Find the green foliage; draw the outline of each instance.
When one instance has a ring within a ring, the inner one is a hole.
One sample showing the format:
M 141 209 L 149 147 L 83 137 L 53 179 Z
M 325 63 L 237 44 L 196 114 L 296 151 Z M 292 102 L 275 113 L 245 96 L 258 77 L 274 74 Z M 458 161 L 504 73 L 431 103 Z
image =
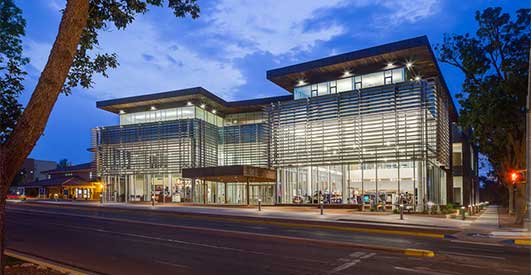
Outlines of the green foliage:
M 195 0 L 88 0 L 90 5 L 89 10 L 89 17 L 81 38 L 75 58 L 63 87 L 62 92 L 68 95 L 74 87 L 80 86 L 84 88 L 92 88 L 94 74 L 100 74 L 107 78 L 107 70 L 119 66 L 116 53 L 104 53 L 99 46 L 98 33 L 107 30 L 112 25 L 119 30 L 123 30 L 132 23 L 137 15 L 146 13 L 149 6 L 161 7 L 166 3 L 176 17 L 184 17 L 188 15 L 195 19 L 199 16 L 200 9 Z M 30 61 L 22 55 L 22 38 L 25 34 L 25 21 L 22 15 L 22 11 L 14 4 L 13 0 L 0 0 L 0 144 L 4 144 L 16 125 L 16 121 L 22 112 L 22 105 L 18 103 L 18 97 L 24 89 L 22 82 L 26 73 L 22 68 Z
M 21 37 L 25 35 L 25 26 L 26 22 L 22 16 L 22 11 L 14 4 L 12 0 L 4 0 L 0 2 L 0 144 L 3 144 L 15 126 L 16 120 L 20 115 L 22 111 L 22 106 L 18 103 L 17 98 L 22 92 L 24 88 L 22 82 L 26 73 L 22 67 L 30 61 L 22 55 L 22 42 Z
M 460 112 L 459 124 L 465 128 L 472 128 L 474 143 L 478 145 L 480 152 L 486 156 L 501 179 L 507 169 L 523 167 L 525 162 L 525 121 L 528 65 L 529 59 L 531 9 L 519 9 L 514 19 L 498 7 L 476 12 L 475 18 L 478 24 L 478 29 L 474 35 L 445 34 L 443 44 L 436 47 L 440 61 L 457 67 L 464 73 L 465 77 L 461 92 L 456 95 L 462 108 Z
M 65 168 L 72 165 L 71 164 L 66 158 L 64 159 L 59 160 L 58 164 L 57 162 L 57 167 L 60 168 Z
M 100 74 L 107 78 L 107 69 L 111 68 L 115 68 L 119 65 L 116 53 L 107 53 L 95 52 L 95 49 L 99 49 L 98 31 L 106 30 L 112 25 L 119 30 L 123 30 L 134 21 L 136 15 L 147 13 L 149 5 L 160 7 L 164 5 L 165 0 L 115 0 L 111 1 L 107 0 L 90 0 L 89 18 L 87 22 L 87 26 L 83 32 L 78 50 L 63 88 L 63 93 L 70 94 L 72 88 L 79 86 L 86 88 L 92 88 L 94 74 Z M 173 12 L 176 17 L 184 17 L 189 14 L 194 19 L 199 16 L 199 7 L 195 0 L 168 0 L 168 6 Z

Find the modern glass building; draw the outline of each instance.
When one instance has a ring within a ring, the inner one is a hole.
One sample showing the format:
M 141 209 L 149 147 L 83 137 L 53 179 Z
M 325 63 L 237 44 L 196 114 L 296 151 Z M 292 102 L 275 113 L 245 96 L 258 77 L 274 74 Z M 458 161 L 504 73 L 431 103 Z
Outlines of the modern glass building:
M 458 116 L 427 38 L 423 36 L 268 71 L 266 78 L 289 92 L 286 96 L 227 102 L 201 87 L 97 102 L 97 107 L 120 115 L 120 125 L 95 128 L 93 134 L 98 172 L 105 183 L 105 200 L 123 202 L 143 201 L 230 204 L 250 204 L 260 202 L 267 204 L 346 204 L 365 209 L 390 209 L 401 202 L 419 211 L 431 205 L 445 205 L 453 189 L 451 171 L 451 124 Z

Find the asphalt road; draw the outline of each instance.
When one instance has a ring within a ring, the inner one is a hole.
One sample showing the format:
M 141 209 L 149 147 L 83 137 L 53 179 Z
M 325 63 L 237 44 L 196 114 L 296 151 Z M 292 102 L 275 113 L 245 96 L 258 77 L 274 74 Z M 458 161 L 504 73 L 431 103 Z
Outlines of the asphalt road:
M 426 274 L 431 275 L 480 274 L 530 274 L 530 249 L 526 247 L 473 243 L 422 237 L 367 233 L 307 227 L 299 221 L 296 226 L 273 224 L 257 220 L 233 219 L 221 216 L 179 215 L 120 210 L 60 207 L 23 204 L 8 204 L 7 211 L 6 245 L 9 249 L 41 257 L 99 274 L 326 274 Z M 436 252 L 436 257 L 416 257 L 382 250 L 381 247 L 427 249 Z M 347 226 L 358 226 L 354 223 Z

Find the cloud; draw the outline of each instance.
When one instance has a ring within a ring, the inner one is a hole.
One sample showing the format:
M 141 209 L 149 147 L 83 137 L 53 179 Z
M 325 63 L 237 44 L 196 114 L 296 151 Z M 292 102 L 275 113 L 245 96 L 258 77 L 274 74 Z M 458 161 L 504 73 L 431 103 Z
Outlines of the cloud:
M 380 15 L 378 19 L 381 21 L 386 19 L 390 24 L 387 26 L 391 27 L 395 24 L 399 24 L 403 22 L 414 23 L 418 21 L 431 16 L 438 12 L 439 8 L 440 0 L 417 0 L 403 1 L 390 0 L 386 0 L 378 2 L 390 12 L 386 15 Z
M 268 52 L 274 55 L 279 55 L 289 53 L 295 50 L 305 51 L 314 46 L 317 41 L 327 41 L 345 32 L 344 26 L 333 22 L 326 22 L 317 27 L 309 28 L 307 24 L 310 20 L 320 18 L 319 11 L 343 5 L 345 1 L 339 0 L 314 1 L 296 0 L 289 1 L 267 0 L 258 1 L 252 0 L 220 0 L 215 7 L 203 17 L 210 19 L 207 29 L 209 33 L 219 35 L 226 45 L 225 50 L 229 57 L 241 57 L 259 51 Z
M 245 84 L 245 80 L 240 70 L 233 65 L 219 60 L 214 57 L 205 57 L 171 37 L 163 36 L 152 23 L 142 18 L 138 18 L 135 22 L 124 31 L 116 31 L 104 32 L 100 34 L 100 45 L 106 52 L 117 52 L 120 66 L 110 71 L 109 78 L 98 77 L 92 90 L 95 95 L 100 98 L 123 97 L 161 91 L 166 91 L 197 86 L 201 86 L 229 100 L 238 87 Z
M 30 57 L 30 65 L 35 71 L 41 72 L 46 64 L 52 45 L 51 43 L 38 41 L 28 38 L 26 39 L 24 39 L 24 56 Z

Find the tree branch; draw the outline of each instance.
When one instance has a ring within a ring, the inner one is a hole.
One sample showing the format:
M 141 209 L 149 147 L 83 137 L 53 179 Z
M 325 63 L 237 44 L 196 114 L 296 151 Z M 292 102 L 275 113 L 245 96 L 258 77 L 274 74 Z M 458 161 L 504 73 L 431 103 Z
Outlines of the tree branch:
M 48 61 L 41 75 L 30 100 L 24 111 L 19 119 L 15 128 L 8 140 L 4 143 L 0 149 L 0 156 L 2 175 L 1 185 L 9 185 L 12 179 L 42 134 L 44 130 L 53 107 L 61 91 L 61 89 L 70 69 L 73 59 L 76 54 L 81 35 L 87 23 L 89 4 L 88 0 L 68 0 L 62 17 L 57 36 L 48 58 Z

